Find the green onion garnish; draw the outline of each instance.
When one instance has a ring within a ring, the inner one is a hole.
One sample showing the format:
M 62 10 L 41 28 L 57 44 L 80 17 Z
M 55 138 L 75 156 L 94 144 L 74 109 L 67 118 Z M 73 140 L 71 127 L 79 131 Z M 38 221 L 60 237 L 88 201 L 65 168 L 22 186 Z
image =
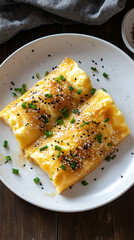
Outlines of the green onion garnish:
M 17 176 L 19 174 L 19 170 L 17 169 L 12 168 L 12 173 L 16 174 Z
M 66 81 L 66 80 L 63 75 L 60 75 L 59 79 L 63 80 L 61 81 Z
M 79 96 L 81 94 L 82 90 L 78 90 L 77 93 Z
M 73 117 L 70 122 L 70 123 L 74 123 L 76 121 Z
M 78 112 L 77 108 L 76 110 L 75 108 L 72 112 L 75 114 Z
M 6 160 L 9 161 L 11 160 L 11 157 L 10 156 L 6 156 Z
M 53 132 L 51 131 L 45 131 L 45 134 L 47 138 L 53 136 Z
M 22 89 L 23 88 L 14 88 L 15 91 L 21 93 Z
M 58 77 L 57 77 L 54 79 L 58 82 L 56 83 L 60 83 L 60 81 Z
M 8 141 L 6 140 L 4 140 L 3 145 L 4 149 L 5 148 L 7 147 Z
M 91 111 L 89 114 L 90 117 L 93 115 Z
M 36 73 L 36 74 L 37 79 L 41 78 L 40 77 L 39 73 Z
M 80 125 L 80 127 L 84 127 L 84 125 L 89 125 L 89 122 L 84 121 L 84 123 Z
M 55 146 L 55 150 L 61 151 L 62 149 L 62 148 L 56 145 Z
M 94 67 L 92 67 L 90 68 L 94 71 L 98 70 Z
M 37 183 L 41 180 L 37 177 L 32 180 L 37 184 L 39 184 Z
M 61 116 L 57 118 L 58 125 L 62 125 L 63 123 L 62 117 Z
M 102 88 L 103 91 L 106 92 L 106 89 Z
M 46 77 L 49 73 L 47 70 L 45 73 L 45 75 Z
M 41 151 L 43 151 L 47 149 L 49 147 L 46 145 L 38 149 Z
M 51 94 L 45 94 L 45 97 L 51 98 L 53 95 Z
M 17 97 L 17 95 L 14 91 L 11 95 L 14 97 Z
M 100 143 L 102 143 L 102 134 L 98 134 L 97 137 L 97 141 Z
M 112 158 L 112 161 L 116 156 L 117 155 L 110 156 L 110 155 L 106 157 L 105 160 L 109 162 Z
M 107 118 L 103 121 L 106 122 L 107 122 L 111 119 Z
M 61 157 L 60 156 L 60 152 L 57 153 L 57 158 Z
M 72 91 L 74 89 L 72 88 L 74 87 L 70 86 L 67 88 Z
M 108 78 L 108 74 L 104 72 L 103 71 L 103 76 L 106 78 Z
M 84 186 L 85 186 L 89 184 L 84 180 L 80 182 L 82 183 L 81 184 Z
M 71 168 L 74 169 L 76 168 L 75 162 L 72 162 L 71 164 Z
M 28 102 L 25 102 L 20 105 L 23 107 L 21 108 L 26 109 L 27 105 L 26 107 L 27 103 Z
M 64 117 L 64 118 L 68 118 L 69 116 L 68 112 L 66 111 L 68 111 L 67 108 L 64 108 L 61 112 Z
M 73 157 L 75 157 L 75 154 L 70 155 Z
M 32 103 L 28 103 L 28 107 L 36 110 L 37 108 L 37 106 L 36 105 Z
M 62 163 L 60 167 L 61 168 L 64 170 L 66 170 L 66 165 L 65 167 Z
M 24 82 L 22 85 L 22 88 L 26 88 L 26 84 Z
M 96 89 L 94 88 L 92 88 L 90 93 L 91 93 L 92 96 L 96 91 Z

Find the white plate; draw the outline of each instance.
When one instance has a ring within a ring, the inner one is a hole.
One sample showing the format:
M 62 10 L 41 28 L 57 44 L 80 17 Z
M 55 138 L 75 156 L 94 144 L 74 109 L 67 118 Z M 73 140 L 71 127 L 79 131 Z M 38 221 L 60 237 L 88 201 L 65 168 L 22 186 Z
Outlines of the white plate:
M 114 154 L 118 155 L 114 160 L 109 162 L 103 161 L 101 165 L 93 172 L 84 178 L 89 183 L 87 186 L 83 186 L 80 181 L 71 188 L 67 189 L 60 195 L 57 194 L 51 182 L 45 173 L 36 165 L 27 161 L 26 164 L 20 154 L 19 147 L 11 130 L 0 120 L 0 150 L 1 160 L 6 155 L 10 155 L 13 160 L 0 166 L 0 173 L 2 182 L 12 191 L 20 197 L 29 202 L 43 208 L 58 211 L 69 212 L 73 212 L 89 210 L 105 204 L 118 197 L 131 187 L 134 182 L 134 155 L 131 154 L 134 152 L 134 91 L 134 63 L 126 54 L 116 47 L 102 40 L 89 36 L 77 34 L 60 34 L 46 37 L 39 39 L 28 44 L 18 50 L 8 58 L 4 62 L 1 66 L 0 73 L 0 97 L 1 109 L 13 100 L 10 88 L 13 87 L 10 82 L 14 82 L 16 87 L 20 87 L 22 83 L 26 83 L 29 89 L 37 81 L 36 77 L 33 79 L 37 72 L 44 78 L 45 71 L 50 71 L 63 60 L 67 56 L 78 62 L 80 61 L 79 66 L 90 76 L 93 86 L 98 89 L 105 88 L 109 92 L 124 115 L 132 134 L 124 140 L 118 148 L 120 150 Z M 42 186 L 36 185 L 32 180 L 36 177 L 41 178 Z M 3 149 L 2 144 L 4 139 L 7 139 L 9 143 L 9 149 Z M 11 168 L 18 168 L 20 172 L 19 176 L 12 174 Z M 96 67 L 98 70 L 94 77 L 90 66 Z M 109 74 L 109 79 L 104 78 L 102 75 L 103 71 Z M 24 163 L 27 165 L 22 167 Z

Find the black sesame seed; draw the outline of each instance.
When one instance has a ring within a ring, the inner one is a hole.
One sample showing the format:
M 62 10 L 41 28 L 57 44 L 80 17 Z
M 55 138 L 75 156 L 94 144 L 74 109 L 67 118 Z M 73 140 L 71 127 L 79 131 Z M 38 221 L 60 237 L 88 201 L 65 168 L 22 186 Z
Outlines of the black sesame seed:
M 94 182 L 95 181 L 98 179 L 94 178 Z
M 48 54 L 48 57 L 51 57 L 51 54 Z

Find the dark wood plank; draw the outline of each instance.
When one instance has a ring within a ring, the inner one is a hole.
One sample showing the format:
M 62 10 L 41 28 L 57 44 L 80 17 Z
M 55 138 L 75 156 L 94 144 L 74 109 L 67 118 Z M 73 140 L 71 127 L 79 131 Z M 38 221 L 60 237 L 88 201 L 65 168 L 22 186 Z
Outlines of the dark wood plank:
M 81 213 L 57 213 L 41 209 L 30 204 L 22 200 L 16 196 L 1 183 L 0 184 L 0 240 L 50 240 L 58 239 L 59 240 L 84 240 L 133 240 L 134 236 L 133 223 L 134 209 L 133 205 L 134 201 L 134 186 L 126 193 L 118 199 L 108 204 L 97 209 Z M 128 0 L 125 9 L 121 12 L 113 17 L 106 23 L 100 26 L 88 26 L 83 24 L 61 25 L 46 25 L 30 30 L 19 33 L 13 38 L 0 46 L 0 63 L 13 52 L 20 47 L 29 42 L 40 37 L 56 33 L 68 32 L 81 33 L 96 36 L 113 43 L 124 51 L 131 57 L 134 59 L 134 55 L 125 46 L 121 37 L 121 25 L 124 14 L 131 8 L 134 7 L 134 0 Z
M 0 239 L 3 240 L 39 240 L 56 240 L 57 238 L 57 223 L 58 213 L 50 211 L 45 210 L 34 206 L 24 201 L 15 195 L 10 191 L 1 183 L 0 184 L 0 191 L 1 195 L 0 200 Z

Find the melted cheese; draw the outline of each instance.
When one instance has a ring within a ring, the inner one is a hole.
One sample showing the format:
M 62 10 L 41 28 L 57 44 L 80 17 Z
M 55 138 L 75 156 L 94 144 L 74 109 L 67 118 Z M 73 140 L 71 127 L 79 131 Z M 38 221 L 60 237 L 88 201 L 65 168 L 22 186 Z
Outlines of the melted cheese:
M 60 193 L 65 189 L 71 185 L 75 183 L 87 174 L 94 170 L 105 158 L 115 150 L 117 146 L 130 132 L 128 128 L 124 118 L 122 114 L 116 106 L 113 100 L 110 95 L 101 90 L 99 90 L 80 107 L 77 114 L 72 113 L 68 119 L 64 123 L 64 125 L 53 128 L 53 136 L 49 138 L 42 136 L 35 142 L 29 146 L 25 150 L 26 156 L 30 158 L 42 168 L 49 176 L 53 181 L 52 181 L 58 193 Z M 40 151 L 41 147 L 45 146 L 46 144 L 48 147 L 45 151 Z M 60 151 L 54 148 L 57 144 L 61 149 Z M 75 118 L 75 123 L 70 123 L 71 118 Z M 60 156 L 56 157 L 58 152 L 60 152 Z M 75 165 L 75 169 L 73 168 Z
M 90 97 L 90 93 L 92 86 L 89 78 L 84 71 L 79 68 L 77 63 L 72 60 L 66 57 L 63 62 L 53 71 L 44 78 L 36 83 L 35 86 L 18 99 L 14 101 L 4 108 L 0 113 L 0 117 L 4 120 L 6 124 L 10 126 L 12 130 L 22 149 L 40 137 L 42 133 L 49 129 L 49 130 L 56 124 L 58 116 L 62 116 L 61 111 L 62 109 L 67 108 L 69 114 L 73 108 L 77 108 L 80 103 Z M 27 104 L 32 102 L 35 105 L 37 109 L 29 108 Z M 56 77 L 60 77 L 62 74 L 66 81 L 59 79 L 60 83 L 56 82 Z M 26 101 L 26 110 L 21 106 Z M 45 94 L 52 94 L 52 97 L 45 97 Z M 81 90 L 81 95 L 77 94 L 77 90 Z M 74 90 L 68 90 L 70 85 Z M 48 123 L 44 123 L 47 118 Z

